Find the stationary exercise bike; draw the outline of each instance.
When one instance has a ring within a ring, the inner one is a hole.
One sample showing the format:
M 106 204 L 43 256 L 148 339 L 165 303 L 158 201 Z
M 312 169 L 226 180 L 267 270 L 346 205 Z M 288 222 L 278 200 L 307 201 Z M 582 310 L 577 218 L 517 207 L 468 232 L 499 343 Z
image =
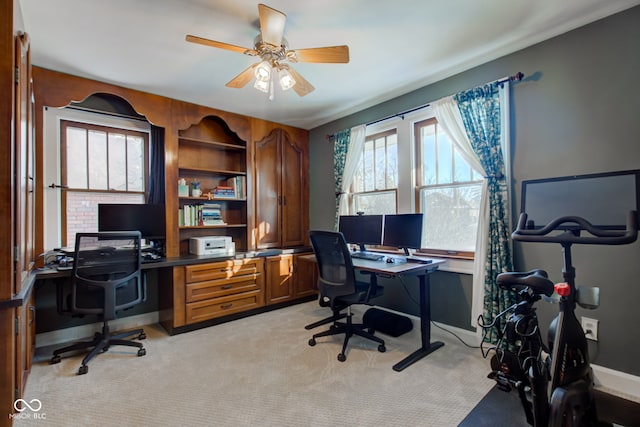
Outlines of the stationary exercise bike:
M 625 230 L 611 230 L 596 227 L 582 217 L 566 216 L 557 218 L 539 230 L 527 225 L 527 213 L 520 214 L 518 225 L 512 236 L 514 240 L 526 242 L 559 243 L 563 249 L 563 283 L 553 284 L 544 270 L 537 269 L 525 272 L 514 272 L 502 273 L 497 276 L 497 284 L 502 289 L 518 294 L 518 302 L 497 315 L 490 324 L 486 324 L 481 316 L 478 323 L 483 329 L 483 356 L 493 353 L 491 360 L 492 371 L 488 376 L 496 381 L 499 388 L 506 391 L 517 390 L 529 424 L 536 426 L 597 426 L 598 422 L 594 398 L 592 369 L 589 362 L 588 345 L 583 329 L 574 312 L 577 303 L 584 308 L 593 309 L 599 306 L 599 295 L 596 288 L 584 288 L 575 286 L 575 269 L 572 265 L 571 248 L 572 244 L 613 245 L 629 244 L 637 240 L 638 212 L 628 212 Z M 559 299 L 559 314 L 551 323 L 548 334 L 548 346 L 542 341 L 534 304 L 542 298 L 551 299 Z M 488 330 L 497 331 L 498 342 L 486 351 L 484 345 L 488 340 Z

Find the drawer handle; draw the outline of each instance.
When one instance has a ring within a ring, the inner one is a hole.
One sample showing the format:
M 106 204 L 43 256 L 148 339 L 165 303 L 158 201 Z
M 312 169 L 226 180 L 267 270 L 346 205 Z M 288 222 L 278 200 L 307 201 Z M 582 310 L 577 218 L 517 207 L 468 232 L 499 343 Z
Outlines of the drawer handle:
M 219 307 L 222 309 L 228 309 L 232 307 L 234 305 L 231 303 L 227 303 L 229 304 L 224 304 Z
M 231 289 L 233 288 L 233 285 L 225 285 L 220 288 L 224 290 Z

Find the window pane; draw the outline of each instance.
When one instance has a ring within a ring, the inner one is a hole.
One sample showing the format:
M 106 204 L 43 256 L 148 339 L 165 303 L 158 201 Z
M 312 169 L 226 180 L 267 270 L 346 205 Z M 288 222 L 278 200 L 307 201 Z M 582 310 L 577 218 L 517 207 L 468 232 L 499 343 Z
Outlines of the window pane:
M 437 137 L 437 149 L 438 147 L 437 158 L 438 171 L 437 182 L 441 184 L 453 183 L 453 173 L 452 168 L 453 164 L 452 149 L 452 145 L 449 139 L 444 132 L 438 132 Z
M 144 180 L 143 176 L 144 172 L 144 160 L 143 141 L 141 137 L 128 136 L 127 139 L 128 171 L 128 190 L 133 191 L 142 191 L 144 188 Z
M 457 149 L 454 149 L 454 164 L 455 168 L 454 179 L 455 182 L 467 182 L 472 180 L 472 170 L 468 163 L 462 158 Z
M 68 127 L 66 134 L 66 153 L 67 175 L 67 184 L 70 188 L 81 189 L 88 189 L 87 176 L 87 153 L 86 149 L 87 141 L 86 131 L 83 129 Z
M 375 174 L 375 189 L 379 190 L 386 189 L 386 155 L 385 138 L 379 138 L 374 140 L 374 144 Z
M 127 191 L 126 180 L 127 179 L 126 172 L 126 140 L 124 135 L 111 133 L 109 135 L 109 189 L 120 191 Z
M 107 156 L 106 133 L 92 130 L 88 132 L 89 166 L 89 188 L 104 190 L 108 189 L 107 182 Z
M 392 188 L 397 188 L 398 180 L 398 153 L 397 134 L 387 136 L 387 180 L 385 188 L 389 189 Z
M 366 214 L 396 214 L 396 191 L 385 191 L 383 192 L 379 192 L 356 194 L 353 196 L 354 214 L 358 212 L 363 212 Z
M 468 251 L 473 252 L 475 248 L 478 218 L 482 185 L 478 183 L 465 185 L 424 188 L 420 190 L 421 209 L 425 217 L 425 226 L 423 239 L 426 248 L 447 250 Z
M 437 171 L 436 166 L 436 150 L 435 129 L 435 125 L 430 125 L 421 128 L 422 152 L 422 172 L 423 174 L 422 185 L 433 185 L 437 183 L 436 176 Z
M 375 190 L 375 183 L 373 145 L 373 141 L 365 142 L 364 154 L 363 152 L 364 182 L 364 191 L 371 191 Z

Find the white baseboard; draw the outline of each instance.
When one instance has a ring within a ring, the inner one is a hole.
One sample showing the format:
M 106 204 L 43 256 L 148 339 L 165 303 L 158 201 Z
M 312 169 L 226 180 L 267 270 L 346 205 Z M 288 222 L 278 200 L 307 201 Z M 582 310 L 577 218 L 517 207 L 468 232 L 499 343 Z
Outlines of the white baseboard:
M 102 322 L 89 324 L 41 333 L 36 335 L 36 348 L 40 348 L 79 340 L 93 336 L 95 332 L 100 332 L 102 329 Z M 159 312 L 152 312 L 121 318 L 108 322 L 113 331 L 133 329 L 143 326 L 158 323 L 159 321 Z
M 595 386 L 603 389 L 621 397 L 640 403 L 640 377 L 601 366 L 592 364 Z

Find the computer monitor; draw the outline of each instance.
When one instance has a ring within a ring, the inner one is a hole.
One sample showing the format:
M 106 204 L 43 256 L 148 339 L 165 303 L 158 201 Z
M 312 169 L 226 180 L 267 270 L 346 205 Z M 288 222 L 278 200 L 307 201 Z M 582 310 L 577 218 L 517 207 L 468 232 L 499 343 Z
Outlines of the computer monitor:
M 406 255 L 410 255 L 409 249 L 420 249 L 422 243 L 423 213 L 412 213 L 410 214 L 393 214 L 384 216 L 383 241 L 383 246 L 388 246 L 403 249 Z
M 609 229 L 625 229 L 627 215 L 629 211 L 640 209 L 640 170 L 631 170 L 606 173 L 591 174 L 522 181 L 522 190 L 521 213 L 527 213 L 527 228 L 536 229 L 543 227 L 556 218 L 564 216 L 576 216 L 584 218 L 598 228 Z M 564 224 L 562 228 L 571 228 L 571 225 Z
M 98 231 L 124 231 L 139 230 L 143 238 L 149 240 L 158 240 L 165 239 L 166 234 L 165 213 L 165 206 L 158 204 L 98 204 Z
M 365 245 L 381 245 L 382 239 L 383 215 L 345 215 L 339 217 L 339 230 L 344 236 L 347 243 L 359 245 L 359 250 L 365 252 Z

